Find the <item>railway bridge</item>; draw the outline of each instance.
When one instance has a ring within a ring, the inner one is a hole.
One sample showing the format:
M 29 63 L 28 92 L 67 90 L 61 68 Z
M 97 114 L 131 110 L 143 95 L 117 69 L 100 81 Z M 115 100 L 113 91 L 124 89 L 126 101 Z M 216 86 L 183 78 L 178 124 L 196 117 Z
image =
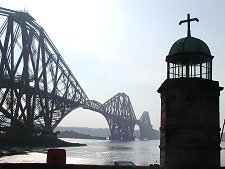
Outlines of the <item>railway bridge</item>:
M 150 131 L 152 128 L 148 112 L 144 112 L 141 119 L 137 120 L 129 97 L 123 93 L 118 93 L 106 102 L 102 104 L 94 100 L 90 100 L 69 68 L 61 55 L 45 31 L 35 20 L 35 19 L 26 12 L 12 10 L 0 7 L 0 21 L 4 20 L 0 28 L 0 133 L 15 133 L 20 135 L 25 134 L 47 134 L 51 135 L 56 127 L 63 119 L 67 115 L 72 111 L 80 107 L 92 110 L 102 114 L 107 121 L 111 132 L 110 140 L 134 140 L 133 134 L 135 125 L 139 125 L 142 138 L 149 138 Z

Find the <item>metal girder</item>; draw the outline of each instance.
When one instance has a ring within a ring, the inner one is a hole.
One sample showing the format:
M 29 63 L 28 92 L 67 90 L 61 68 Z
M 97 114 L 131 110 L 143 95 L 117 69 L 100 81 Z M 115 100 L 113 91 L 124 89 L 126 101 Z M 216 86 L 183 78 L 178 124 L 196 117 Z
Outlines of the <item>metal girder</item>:
M 8 128 L 14 132 L 18 130 L 25 133 L 40 132 L 44 132 L 51 133 L 53 130 L 65 116 L 73 110 L 81 106 L 88 100 L 87 96 L 56 48 L 42 27 L 35 22 L 34 18 L 25 12 L 19 12 L 2 8 L 0 8 L 0 15 L 4 17 L 7 16 L 7 17 L 0 30 L 0 112 L 0 128 Z
M 151 139 L 153 134 L 152 132 L 153 130 L 150 119 L 149 112 L 145 111 L 143 113 L 140 119 L 138 121 L 136 118 L 131 102 L 129 98 L 126 94 L 122 93 L 118 93 L 118 94 L 114 96 L 103 104 L 93 100 L 89 100 L 85 102 L 85 107 L 83 107 L 83 108 L 92 110 L 101 113 L 106 119 L 108 123 L 110 130 L 111 134 L 110 139 L 113 140 L 133 140 L 135 139 L 133 135 L 135 124 L 139 125 L 140 131 L 140 139 Z
M 114 96 L 103 104 L 102 107 L 102 113 L 105 117 L 108 123 L 111 133 L 110 139 L 115 140 L 133 140 L 135 139 L 133 135 L 135 125 L 137 120 L 131 103 L 129 98 L 126 94 L 122 93 L 118 93 L 118 94 Z
M 47 34 L 41 26 L 36 23 L 34 18 L 27 13 L 15 11 L 0 7 L 0 14 L 5 20 L 0 29 L 0 132 L 6 132 L 23 133 L 27 134 L 32 133 L 46 133 L 51 134 L 56 126 L 60 123 L 63 118 L 73 110 L 79 107 L 92 110 L 101 113 L 107 120 L 111 133 L 111 139 L 124 140 L 134 140 L 133 132 L 135 124 L 143 126 L 150 124 L 146 115 L 142 117 L 138 124 L 132 105 L 128 96 L 123 93 L 119 93 L 104 103 L 104 105 L 94 100 L 89 100 L 85 93 Z
M 122 93 L 118 93 L 118 94 L 114 96 L 103 104 L 93 100 L 88 100 L 85 104 L 85 109 L 89 109 L 100 113 L 105 117 L 108 123 L 110 130 L 111 134 L 110 139 L 113 140 L 133 140 L 135 139 L 133 135 L 135 124 L 137 124 L 137 120 L 131 103 L 129 98 L 126 94 Z
M 102 104 L 97 101 L 93 100 L 88 100 L 84 103 L 83 108 L 86 109 L 87 109 L 98 112 L 102 114 Z
M 135 139 L 133 135 L 134 129 L 134 127 L 137 121 L 136 118 L 135 114 L 133 110 L 132 105 L 129 98 L 126 94 L 122 93 L 118 93 L 118 94 L 114 96 L 106 102 L 103 104 L 93 100 L 88 100 L 83 108 L 92 110 L 101 113 L 106 119 L 108 123 L 110 130 L 111 134 L 110 139 L 113 140 L 133 140 Z
M 140 129 L 140 139 L 146 139 L 144 138 L 150 139 L 152 134 L 151 131 L 152 133 L 152 127 L 149 115 L 149 112 L 145 111 L 144 111 L 139 121 L 138 120 L 138 124 Z

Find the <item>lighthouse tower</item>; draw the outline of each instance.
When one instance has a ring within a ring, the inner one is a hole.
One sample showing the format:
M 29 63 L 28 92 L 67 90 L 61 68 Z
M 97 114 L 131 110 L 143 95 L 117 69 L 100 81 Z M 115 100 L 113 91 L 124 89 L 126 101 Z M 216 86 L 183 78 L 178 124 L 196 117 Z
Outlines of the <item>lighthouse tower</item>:
M 191 21 L 200 21 L 196 18 L 190 18 L 189 13 L 187 16 L 187 20 L 180 21 L 180 24 L 187 23 L 187 36 L 176 41 L 172 46 L 166 59 L 167 65 L 167 79 L 162 84 L 158 90 L 161 97 L 161 111 L 160 144 L 160 165 L 166 169 L 203 168 L 215 168 L 220 167 L 220 139 L 219 110 L 219 101 L 220 91 L 224 89 L 219 86 L 219 81 L 212 81 L 212 61 L 214 57 L 211 54 L 210 50 L 205 42 L 197 38 L 191 36 L 190 25 Z

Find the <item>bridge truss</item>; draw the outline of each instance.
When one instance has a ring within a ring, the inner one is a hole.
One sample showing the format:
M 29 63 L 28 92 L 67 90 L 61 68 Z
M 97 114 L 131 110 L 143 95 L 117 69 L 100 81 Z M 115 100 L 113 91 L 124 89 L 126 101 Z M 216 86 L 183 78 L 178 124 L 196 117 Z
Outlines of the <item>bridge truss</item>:
M 20 12 L 7 9 L 0 7 L 0 16 L 6 18 L 0 29 L 0 132 L 26 134 L 52 134 L 55 127 L 61 122 L 63 118 L 76 108 L 81 107 L 96 111 L 102 114 L 108 122 L 111 133 L 111 139 L 115 139 L 130 140 L 134 139 L 133 134 L 135 124 L 140 124 L 141 122 L 137 120 L 129 98 L 125 93 L 119 93 L 103 104 L 89 99 L 73 74 L 65 62 L 57 49 L 42 27 L 36 23 L 34 18 L 25 12 Z
M 138 120 L 138 124 L 140 129 L 140 139 L 152 139 L 152 128 L 153 130 L 150 119 L 149 114 L 147 111 L 144 111 L 139 121 Z
M 129 98 L 126 94 L 122 93 L 118 93 L 118 94 L 114 96 L 103 104 L 101 104 L 98 102 L 90 100 L 87 101 L 87 107 L 83 107 L 101 113 L 106 119 L 108 123 L 110 130 L 111 134 L 110 139 L 115 140 L 133 140 L 135 139 L 133 135 L 135 125 L 139 122 L 137 120 L 131 103 Z
M 27 13 L 8 10 L 0 8 L 0 14 L 7 16 L 7 17 L 0 30 L 0 57 L 1 61 L 0 66 L 0 107 L 1 127 L 5 127 L 6 131 L 9 126 L 15 132 L 16 129 L 21 130 L 26 132 L 41 131 L 51 132 L 67 114 L 76 108 L 81 106 L 88 98 L 56 48 L 42 27 L 37 24 L 34 19 Z

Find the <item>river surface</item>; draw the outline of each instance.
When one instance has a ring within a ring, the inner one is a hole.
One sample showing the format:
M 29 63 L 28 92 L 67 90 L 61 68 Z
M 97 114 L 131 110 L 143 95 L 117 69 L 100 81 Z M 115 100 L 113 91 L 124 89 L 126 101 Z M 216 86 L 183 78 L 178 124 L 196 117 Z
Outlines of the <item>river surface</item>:
M 147 166 L 150 164 L 159 164 L 160 154 L 159 144 L 159 140 L 149 140 L 141 141 L 139 140 L 127 142 L 119 141 L 99 140 L 77 139 L 70 139 L 66 138 L 65 140 L 70 142 L 81 143 L 87 144 L 89 146 L 73 147 L 65 147 L 67 158 L 66 160 L 67 164 L 76 164 L 109 165 L 113 165 L 115 161 L 130 161 L 137 165 Z M 0 163 L 45 163 L 47 156 L 47 148 L 33 148 L 28 150 L 28 155 L 19 155 L 7 156 L 0 158 Z M 225 166 L 225 150 L 221 150 L 221 166 Z M 225 142 L 222 142 L 222 147 L 225 147 Z

